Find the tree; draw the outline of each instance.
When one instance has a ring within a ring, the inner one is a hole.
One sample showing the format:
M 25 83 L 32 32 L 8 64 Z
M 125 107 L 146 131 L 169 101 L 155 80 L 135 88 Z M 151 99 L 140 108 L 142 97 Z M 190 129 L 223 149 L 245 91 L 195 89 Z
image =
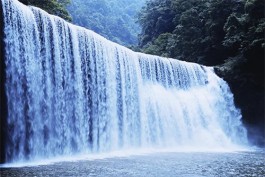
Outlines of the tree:
M 125 0 L 74 0 L 68 7 L 69 11 L 73 18 L 73 22 L 76 24 L 92 30 L 108 39 L 118 43 L 124 45 L 128 46 L 137 44 L 137 36 L 140 30 L 139 26 L 136 22 L 136 14 L 143 4 L 144 0 L 129 0 L 131 1 Z
M 232 49 L 234 55 L 241 53 L 248 59 L 248 67 L 255 72 L 259 72 L 260 75 L 263 75 L 264 70 L 264 57 L 265 41 L 264 37 L 265 31 L 264 5 L 264 0 L 247 0 L 244 6 L 245 13 L 240 14 L 232 13 L 228 18 L 224 26 L 224 29 L 226 33 L 225 38 L 223 42 L 224 46 L 229 49 Z
M 30 5 L 38 7 L 46 11 L 51 14 L 56 15 L 68 21 L 70 21 L 72 20 L 71 17 L 66 9 L 66 7 L 70 2 L 70 0 L 18 0 L 21 2 L 25 4 L 26 5 Z
M 173 58 L 178 58 L 183 60 L 196 62 L 207 65 L 214 65 L 222 63 L 229 54 L 226 52 L 222 42 L 225 36 L 225 32 L 223 28 L 226 21 L 232 12 L 242 13 L 244 9 L 244 5 L 243 1 L 211 0 L 164 0 L 149 0 L 140 13 L 138 18 L 142 29 L 139 39 L 139 45 L 143 52 L 154 54 L 158 54 L 158 53 L 151 53 L 155 50 L 149 50 L 159 47 L 156 45 L 167 46 L 164 51 L 159 49 L 160 55 L 166 55 Z M 157 39 L 159 39 L 160 35 L 165 36 L 166 33 L 169 38 L 166 40 L 162 40 L 168 44 L 158 44 Z

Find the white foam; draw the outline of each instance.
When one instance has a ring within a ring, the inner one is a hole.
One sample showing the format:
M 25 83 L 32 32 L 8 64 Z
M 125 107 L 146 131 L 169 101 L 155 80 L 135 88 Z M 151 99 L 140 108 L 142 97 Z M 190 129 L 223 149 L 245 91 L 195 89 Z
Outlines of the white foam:
M 16 162 L 33 161 L 37 159 L 54 158 L 76 154 L 112 154 L 116 152 L 132 149 L 142 150 L 143 148 L 162 149 L 172 148 L 181 151 L 211 151 L 230 150 L 236 147 L 247 144 L 246 131 L 241 122 L 241 113 L 234 105 L 233 96 L 228 86 L 221 78 L 217 77 L 211 68 L 192 63 L 134 52 L 126 48 L 111 42 L 91 31 L 70 24 L 37 8 L 24 6 L 14 0 L 2 0 L 4 9 L 6 56 L 6 89 L 8 113 L 7 124 L 7 134 L 6 157 L 9 162 Z

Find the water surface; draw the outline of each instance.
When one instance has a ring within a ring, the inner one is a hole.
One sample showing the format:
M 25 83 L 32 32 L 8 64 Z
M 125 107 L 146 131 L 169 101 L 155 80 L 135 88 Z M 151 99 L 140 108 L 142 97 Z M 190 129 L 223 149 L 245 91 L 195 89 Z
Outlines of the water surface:
M 203 152 L 169 152 L 140 155 L 115 157 L 99 159 L 62 162 L 44 165 L 12 168 L 0 168 L 0 177 L 14 177 L 23 176 L 32 177 L 36 176 L 47 177 L 67 177 L 108 176 L 118 177 L 123 176 L 141 177 L 153 176 L 160 177 L 169 176 L 200 177 L 205 176 L 209 177 L 222 176 L 243 176 L 241 177 L 250 176 L 263 177 L 265 174 L 265 151 L 258 151 L 254 152 L 224 152 L 220 153 L 214 152 L 209 153 Z

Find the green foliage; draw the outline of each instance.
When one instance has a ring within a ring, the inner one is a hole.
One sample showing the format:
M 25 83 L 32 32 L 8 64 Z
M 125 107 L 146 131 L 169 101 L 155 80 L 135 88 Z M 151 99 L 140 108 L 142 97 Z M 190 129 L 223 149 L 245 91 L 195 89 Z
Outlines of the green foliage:
M 51 14 L 58 16 L 68 21 L 70 21 L 72 20 L 71 17 L 66 9 L 66 7 L 70 2 L 70 0 L 28 0 L 28 4 L 34 6 L 38 7 L 46 11 Z
M 246 55 L 253 49 L 259 47 L 264 46 L 264 0 L 235 0 L 231 1 L 225 0 L 164 0 L 149 0 L 141 11 L 138 16 L 138 21 L 142 28 L 142 31 L 139 37 L 139 46 L 143 52 L 175 58 L 178 58 L 182 60 L 191 61 L 207 65 L 214 65 L 223 63 L 226 58 L 242 53 Z
M 136 23 L 136 15 L 142 6 L 145 0 L 129 0 L 131 1 L 125 0 L 74 0 L 68 7 L 69 11 L 73 18 L 74 23 L 84 27 L 92 30 L 113 41 L 127 46 L 132 45 L 137 45 L 137 36 L 140 30 L 139 26 Z
M 138 19 L 138 21 L 142 28 L 142 33 L 140 36 L 140 42 L 139 40 L 140 47 L 142 47 L 151 41 L 154 41 L 159 35 L 164 33 L 171 32 L 174 30 L 174 25 L 172 22 L 175 15 L 171 8 L 171 1 L 167 0 L 160 1 L 156 0 L 157 1 L 147 1 L 146 5 L 144 6 L 139 14 Z
M 169 51 L 171 51 L 170 48 L 171 45 L 173 41 L 168 41 L 171 39 L 172 35 L 169 33 L 164 33 L 160 35 L 159 35 L 154 41 L 152 45 L 150 45 L 147 47 L 146 47 L 145 51 L 146 53 L 150 53 L 156 55 L 158 55 L 166 57 L 170 57 L 170 55 Z
M 249 70 L 252 70 L 252 72 L 259 73 L 260 75 L 264 75 L 264 57 L 265 41 L 264 37 L 265 31 L 264 5 L 264 0 L 247 0 L 244 6 L 245 13 L 239 14 L 232 13 L 228 18 L 224 27 L 226 34 L 223 44 L 229 49 L 233 49 L 234 54 L 242 53 L 248 60 L 248 64 Z

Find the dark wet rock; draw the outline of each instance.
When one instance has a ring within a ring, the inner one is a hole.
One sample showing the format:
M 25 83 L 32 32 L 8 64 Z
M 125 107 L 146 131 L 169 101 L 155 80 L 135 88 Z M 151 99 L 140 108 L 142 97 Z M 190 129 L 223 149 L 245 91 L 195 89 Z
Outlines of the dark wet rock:
M 26 5 L 30 5 L 29 4 L 28 0 L 19 0 L 20 2 Z
M 265 127 L 264 104 L 264 62 L 256 62 L 254 66 L 252 63 L 253 59 L 251 60 L 246 58 L 242 55 L 232 58 L 230 58 L 223 64 L 215 67 L 215 72 L 226 81 L 229 85 L 234 96 L 235 103 L 237 107 L 241 109 L 242 114 L 243 118 L 243 122 L 248 130 L 249 141 L 257 145 L 264 146 L 265 144 Z

